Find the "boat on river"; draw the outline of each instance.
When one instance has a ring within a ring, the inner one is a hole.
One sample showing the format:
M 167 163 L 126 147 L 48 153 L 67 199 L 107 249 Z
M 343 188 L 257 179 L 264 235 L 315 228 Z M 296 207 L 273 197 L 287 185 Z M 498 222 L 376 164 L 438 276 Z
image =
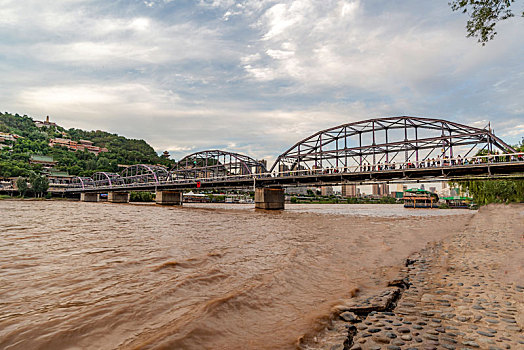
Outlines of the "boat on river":
M 426 190 L 420 189 L 408 189 L 404 191 L 403 201 L 404 199 L 404 208 L 438 208 L 438 204 L 439 198 L 437 194 Z

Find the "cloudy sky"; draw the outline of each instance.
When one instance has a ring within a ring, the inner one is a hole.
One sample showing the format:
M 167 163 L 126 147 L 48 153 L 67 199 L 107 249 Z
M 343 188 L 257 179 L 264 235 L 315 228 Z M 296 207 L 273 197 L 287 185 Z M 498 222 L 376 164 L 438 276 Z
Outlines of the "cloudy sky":
M 65 128 L 101 129 L 133 138 L 143 138 L 159 152 L 168 149 L 176 160 L 193 151 L 216 148 L 245 153 L 257 158 L 273 159 L 297 141 L 319 130 L 348 122 L 377 117 L 403 115 L 437 117 L 482 127 L 490 120 L 497 135 L 510 143 L 518 143 L 524 135 L 524 19 L 517 17 L 498 25 L 496 39 L 483 47 L 472 38 L 465 38 L 466 15 L 451 12 L 447 1 L 391 0 L 112 0 L 0 0 L 0 110 L 42 119 L 47 115 Z

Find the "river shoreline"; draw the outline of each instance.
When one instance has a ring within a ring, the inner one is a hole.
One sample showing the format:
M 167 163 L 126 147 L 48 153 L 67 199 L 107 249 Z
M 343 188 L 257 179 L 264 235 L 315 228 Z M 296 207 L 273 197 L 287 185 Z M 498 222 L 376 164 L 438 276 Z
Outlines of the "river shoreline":
M 523 347 L 524 343 L 522 328 L 524 321 L 524 234 L 522 228 L 524 221 L 524 205 L 489 205 L 481 209 L 463 232 L 459 232 L 437 242 L 429 243 L 427 247 L 407 258 L 397 277 L 390 280 L 387 287 L 380 292 L 351 299 L 336 307 L 335 317 L 325 331 L 298 344 L 300 349 L 324 349 L 337 350 L 386 349 L 390 350 L 409 349 L 507 349 Z

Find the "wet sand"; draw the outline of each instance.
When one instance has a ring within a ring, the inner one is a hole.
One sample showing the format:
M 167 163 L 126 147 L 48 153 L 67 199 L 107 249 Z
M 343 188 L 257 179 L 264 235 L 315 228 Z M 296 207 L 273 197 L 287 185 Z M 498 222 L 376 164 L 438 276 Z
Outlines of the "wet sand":
M 285 212 L 262 212 L 240 207 L 217 208 L 192 206 L 170 208 L 146 205 L 120 205 L 104 203 L 0 201 L 1 220 L 0 225 L 0 349 L 293 349 L 305 338 L 323 328 L 332 313 L 333 306 L 357 292 L 370 293 L 383 287 L 385 278 L 411 254 L 422 249 L 429 242 L 437 241 L 464 229 L 475 213 L 469 211 L 405 210 L 400 206 L 377 205 L 359 208 L 348 205 L 319 208 L 289 205 Z
M 303 349 L 390 349 L 515 349 L 524 348 L 524 337 L 522 333 L 524 316 L 524 205 L 491 205 L 481 209 L 464 230 L 438 242 L 431 243 L 424 249 L 413 255 L 406 261 L 406 265 L 383 291 L 355 297 L 338 306 L 338 312 L 329 329 L 303 345 Z

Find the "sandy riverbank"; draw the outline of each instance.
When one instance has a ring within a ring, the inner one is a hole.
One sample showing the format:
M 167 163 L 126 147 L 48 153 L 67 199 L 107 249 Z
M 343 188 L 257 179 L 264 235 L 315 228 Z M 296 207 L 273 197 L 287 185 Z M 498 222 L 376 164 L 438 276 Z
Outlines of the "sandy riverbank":
M 331 329 L 301 347 L 307 349 L 387 349 L 391 350 L 406 349 L 515 349 L 524 347 L 524 337 L 521 330 L 524 320 L 524 205 L 491 205 L 481 209 L 473 218 L 464 230 L 435 243 L 431 243 L 423 250 L 411 256 L 397 278 L 382 293 L 358 297 L 347 301 L 338 307 L 340 318 L 334 321 Z

